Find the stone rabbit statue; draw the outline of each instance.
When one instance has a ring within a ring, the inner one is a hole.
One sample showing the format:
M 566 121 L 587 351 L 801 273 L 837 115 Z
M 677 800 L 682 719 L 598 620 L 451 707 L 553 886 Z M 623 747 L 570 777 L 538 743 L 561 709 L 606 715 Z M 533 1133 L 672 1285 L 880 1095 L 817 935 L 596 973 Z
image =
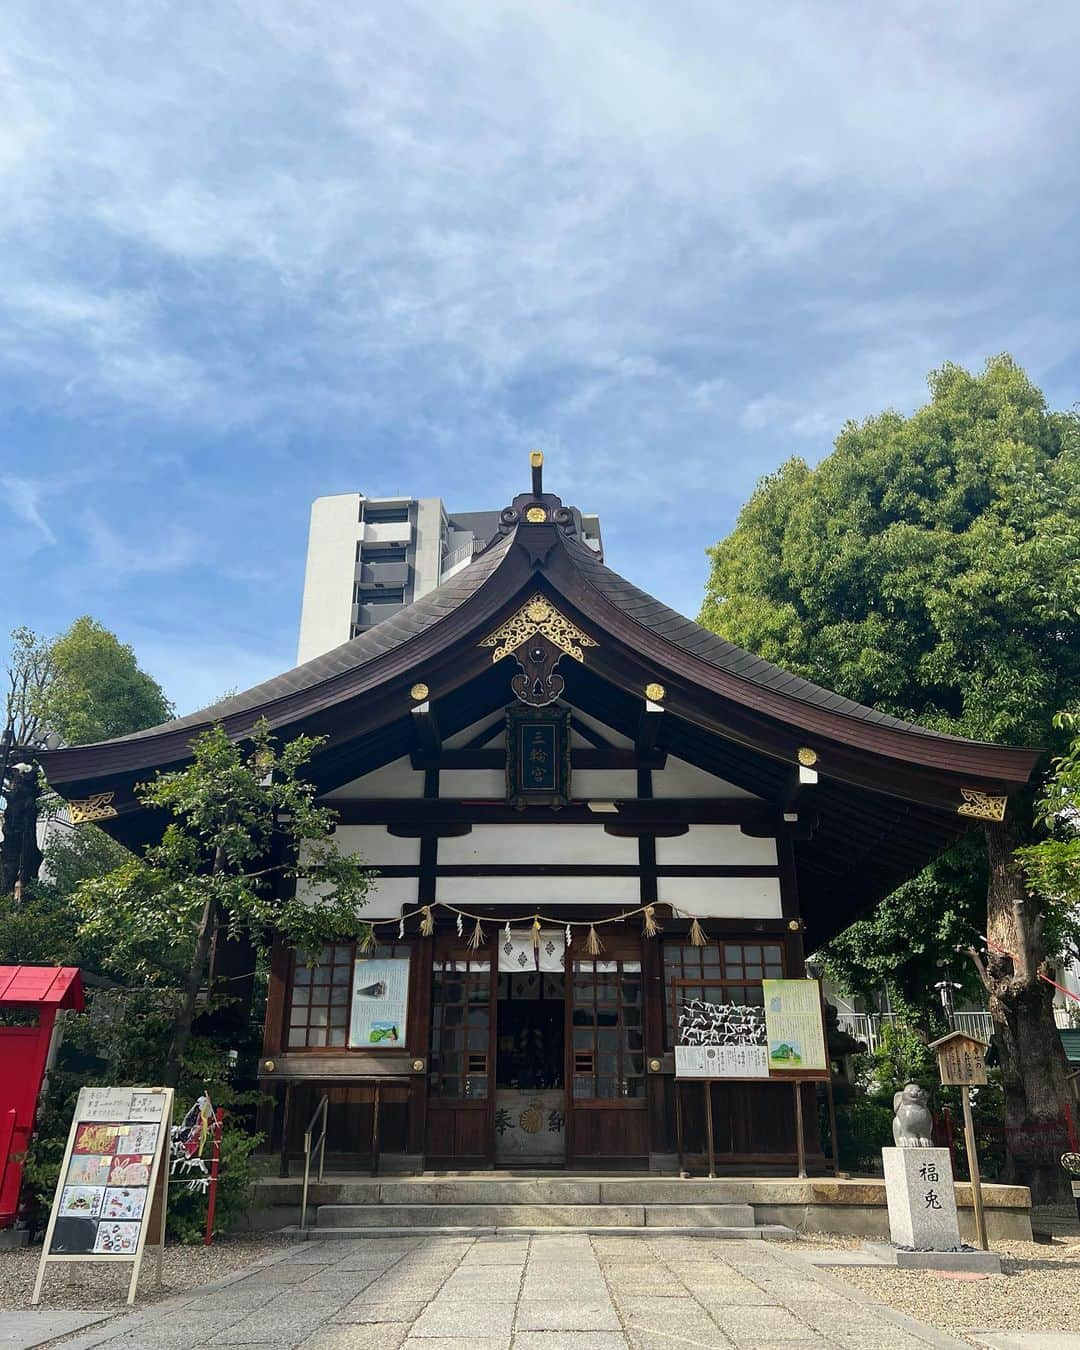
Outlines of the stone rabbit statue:
M 932 1117 L 929 1108 L 929 1093 L 917 1084 L 908 1082 L 901 1091 L 894 1094 L 893 1105 L 894 1114 L 893 1125 L 893 1135 L 896 1148 L 932 1148 Z

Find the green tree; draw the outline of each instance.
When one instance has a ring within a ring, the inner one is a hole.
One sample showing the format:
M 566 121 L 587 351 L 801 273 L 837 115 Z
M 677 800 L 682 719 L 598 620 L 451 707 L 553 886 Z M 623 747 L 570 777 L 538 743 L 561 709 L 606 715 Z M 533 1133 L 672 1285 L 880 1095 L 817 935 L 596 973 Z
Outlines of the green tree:
M 1040 898 L 1048 934 L 1048 946 L 1080 965 L 1080 711 L 1061 712 L 1055 719 L 1055 725 L 1070 736 L 1067 748 L 1053 762 L 1052 771 L 1035 806 L 1036 819 L 1047 834 L 1040 842 L 1019 849 L 1017 855 L 1025 869 L 1029 886 Z M 1080 1011 L 1080 1003 L 1072 1011 Z
M 160 774 L 139 790 L 144 805 L 166 812 L 171 819 L 160 841 L 102 877 L 82 882 L 73 900 L 81 916 L 80 934 L 106 952 L 108 965 L 130 978 L 133 974 L 180 990 L 164 1081 L 175 1086 L 182 1069 L 215 935 L 224 928 L 233 936 L 246 934 L 258 945 L 275 929 L 300 946 L 316 948 L 332 938 L 371 934 L 358 912 L 373 879 L 358 857 L 339 854 L 332 837 L 336 813 L 315 803 L 316 788 L 302 773 L 321 740 L 302 736 L 278 746 L 264 721 L 245 744 L 234 744 L 220 725 L 194 739 L 192 763 L 180 770 Z
M 730 535 L 713 549 L 702 622 L 731 640 L 843 694 L 941 730 L 1005 743 L 1055 745 L 1054 714 L 1080 695 L 1080 425 L 1075 415 L 1050 412 L 1041 393 L 1009 356 L 992 359 L 979 376 L 949 364 L 930 376 L 930 401 L 909 418 L 892 411 L 843 427 L 833 452 L 814 469 L 795 458 L 759 485 Z M 1051 955 L 1040 902 L 1028 896 L 1012 854 L 1037 825 L 1030 803 L 1019 802 L 1001 827 L 987 828 L 989 880 L 981 929 L 995 947 L 981 966 L 1002 1056 L 1007 1125 L 1055 1117 L 1065 1096 L 1065 1058 L 1051 1018 L 1051 988 L 1040 979 Z M 889 923 L 899 956 L 907 953 L 902 909 L 912 892 L 881 907 L 900 911 Z M 1055 1169 L 1027 1173 L 1037 1191 L 1060 1185 Z M 977 883 L 974 873 L 960 888 L 959 918 Z
M 37 709 L 42 724 L 69 745 L 81 745 L 120 736 L 161 723 L 171 717 L 174 709 L 155 680 L 138 666 L 132 646 L 120 642 L 114 634 L 90 616 L 81 616 L 49 646 L 53 670 L 38 696 Z
M 38 874 L 42 859 L 37 840 L 41 785 L 33 754 L 48 736 L 68 745 L 82 744 L 134 732 L 162 722 L 172 715 L 172 707 L 157 683 L 138 666 L 132 649 L 90 616 L 82 616 L 61 636 L 49 640 L 24 627 L 15 630 L 8 668 L 4 750 L 0 786 L 4 801 L 4 831 L 0 849 L 0 895 L 23 896 L 29 884 Z

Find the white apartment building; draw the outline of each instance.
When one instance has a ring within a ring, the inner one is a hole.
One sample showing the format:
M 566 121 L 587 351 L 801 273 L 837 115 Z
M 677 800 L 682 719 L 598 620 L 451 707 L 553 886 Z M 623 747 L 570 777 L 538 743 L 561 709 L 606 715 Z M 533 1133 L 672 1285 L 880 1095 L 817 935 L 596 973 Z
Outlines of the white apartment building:
M 494 510 L 448 515 L 441 498 L 370 498 L 359 492 L 316 498 L 311 511 L 297 662 L 302 664 L 351 639 L 431 591 L 463 567 L 498 533 L 499 512 Z M 576 512 L 579 537 L 602 556 L 599 517 Z

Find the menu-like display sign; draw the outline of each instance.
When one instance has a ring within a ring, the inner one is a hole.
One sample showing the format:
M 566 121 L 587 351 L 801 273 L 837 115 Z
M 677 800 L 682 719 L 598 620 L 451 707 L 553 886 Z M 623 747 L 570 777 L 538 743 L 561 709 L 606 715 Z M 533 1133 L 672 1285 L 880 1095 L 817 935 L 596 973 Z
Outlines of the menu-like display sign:
M 829 1068 L 823 1022 L 820 986 L 817 980 L 765 979 L 763 985 L 769 1075 L 776 1077 L 828 1077 Z
M 353 1048 L 403 1048 L 405 1044 L 410 962 L 408 958 L 383 958 L 367 959 L 357 958 L 354 966 L 349 1035 L 349 1045 Z
M 126 1260 L 135 1262 L 128 1301 L 132 1302 L 143 1250 L 151 1230 L 159 1248 L 164 1239 L 165 1194 L 168 1170 L 163 1160 L 169 1144 L 173 1095 L 169 1088 L 82 1088 L 79 1093 L 48 1226 L 32 1302 L 38 1303 L 46 1265 L 49 1261 Z

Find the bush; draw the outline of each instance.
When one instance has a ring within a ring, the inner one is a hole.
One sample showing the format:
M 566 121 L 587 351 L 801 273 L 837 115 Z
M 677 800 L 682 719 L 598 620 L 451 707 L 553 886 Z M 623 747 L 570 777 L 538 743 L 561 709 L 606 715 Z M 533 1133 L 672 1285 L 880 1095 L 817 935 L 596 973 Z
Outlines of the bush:
M 97 990 L 90 996 L 88 1013 L 66 1016 L 62 1045 L 39 1112 L 37 1126 L 26 1159 L 21 1213 L 31 1228 L 41 1233 L 47 1222 L 80 1086 L 160 1083 L 171 1029 L 171 1015 L 165 990 Z M 235 1090 L 231 1080 L 236 1071 L 221 1041 L 201 1036 L 190 1041 L 173 1111 L 176 1124 L 204 1090 L 225 1113 L 215 1217 L 215 1232 L 223 1232 L 250 1207 L 252 1185 L 259 1171 L 252 1154 L 265 1137 L 252 1129 L 252 1118 L 261 1094 Z M 207 1200 L 204 1190 L 193 1190 L 174 1174 L 169 1189 L 168 1237 L 187 1243 L 203 1240 Z
M 836 1105 L 837 1127 L 840 1163 L 845 1171 L 879 1171 L 881 1166 L 881 1148 L 892 1144 L 892 1096 L 866 1095 Z

